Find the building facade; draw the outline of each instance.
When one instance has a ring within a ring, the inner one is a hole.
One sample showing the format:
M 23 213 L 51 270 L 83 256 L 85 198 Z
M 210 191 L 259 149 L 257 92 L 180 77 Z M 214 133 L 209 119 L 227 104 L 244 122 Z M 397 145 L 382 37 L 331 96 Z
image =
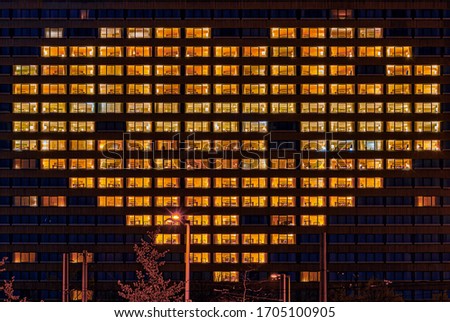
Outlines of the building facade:
M 80 300 L 80 252 L 90 251 L 89 280 L 92 300 L 117 300 L 117 280 L 132 281 L 137 267 L 133 247 L 149 229 L 162 226 L 156 243 L 169 250 L 164 268 L 167 279 L 184 280 L 184 227 L 167 225 L 173 211 L 187 216 L 192 226 L 191 283 L 193 300 L 206 300 L 201 295 L 239 285 L 246 277 L 263 285 L 273 273 L 288 274 L 292 281 L 292 300 L 318 300 L 321 233 L 327 233 L 328 291 L 351 288 L 371 279 L 392 281 L 392 287 L 407 300 L 434 300 L 448 295 L 450 276 L 450 153 L 449 121 L 450 65 L 450 7 L 447 1 L 325 1 L 210 1 L 204 2 L 74 1 L 0 2 L 0 257 L 8 256 L 8 276 L 15 276 L 20 293 L 33 300 L 60 300 L 62 253 L 71 253 L 71 300 Z

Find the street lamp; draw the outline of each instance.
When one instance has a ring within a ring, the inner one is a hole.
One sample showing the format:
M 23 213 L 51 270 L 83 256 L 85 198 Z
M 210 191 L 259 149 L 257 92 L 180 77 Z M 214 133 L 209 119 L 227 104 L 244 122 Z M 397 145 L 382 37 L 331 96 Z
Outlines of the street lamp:
M 190 252 L 191 240 L 190 225 L 190 221 L 185 218 L 187 217 L 182 215 L 175 213 L 165 222 L 177 222 L 186 226 L 186 235 L 185 242 L 186 246 L 185 255 L 185 302 L 191 302 L 190 295 Z
M 275 280 L 280 280 L 281 286 L 281 298 L 282 302 L 290 302 L 291 300 L 291 280 L 290 275 L 285 274 L 273 273 L 272 275 L 271 273 L 271 278 Z

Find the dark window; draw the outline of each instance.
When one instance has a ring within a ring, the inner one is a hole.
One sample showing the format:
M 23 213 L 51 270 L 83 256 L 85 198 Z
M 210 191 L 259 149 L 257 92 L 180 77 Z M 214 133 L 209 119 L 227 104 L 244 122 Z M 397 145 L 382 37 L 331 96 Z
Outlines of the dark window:
M 190 9 L 186 10 L 185 11 L 185 18 L 189 19 L 192 18 L 192 19 L 207 18 L 207 19 L 211 18 L 211 10 L 201 9 L 188 10 Z
M 242 18 L 268 18 L 268 10 L 242 10 Z
M 181 18 L 181 12 L 180 10 L 170 9 L 156 9 L 155 12 L 155 18 L 158 19 L 177 18 Z
M 124 10 L 118 9 L 98 9 L 97 11 L 98 15 L 98 19 L 123 19 L 124 17 Z
M 270 18 L 273 19 L 284 19 L 286 18 L 291 19 L 295 19 L 297 14 L 296 10 L 280 9 L 276 9 L 274 10 L 270 10 Z
M 306 9 L 301 11 L 301 18 L 305 18 L 322 19 L 326 19 L 327 17 L 327 10 L 320 10 L 310 9 Z
M 239 10 L 227 9 L 223 9 L 225 10 L 214 10 L 214 18 L 226 18 L 224 19 L 231 18 L 238 19 L 239 17 Z
M 41 18 L 44 19 L 67 19 L 67 10 L 61 9 L 43 9 L 41 12 Z
M 134 9 L 129 9 L 128 11 L 127 9 L 126 15 L 127 19 L 135 19 L 142 18 L 151 19 L 153 16 L 153 11 L 150 9 L 142 9 L 144 10 L 138 9 L 140 10 Z
M 213 29 L 213 37 L 240 37 L 240 29 L 238 28 L 217 28 Z

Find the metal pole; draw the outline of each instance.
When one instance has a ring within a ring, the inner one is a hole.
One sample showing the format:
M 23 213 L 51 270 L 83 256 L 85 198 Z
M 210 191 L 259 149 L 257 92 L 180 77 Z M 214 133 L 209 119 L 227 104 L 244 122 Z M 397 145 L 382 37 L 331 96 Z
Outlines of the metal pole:
M 68 253 L 63 253 L 62 266 L 62 302 L 68 302 L 69 300 L 69 257 Z
M 190 302 L 190 252 L 191 240 L 190 225 L 190 221 L 186 219 L 185 223 L 186 229 L 186 248 L 185 269 L 185 302 Z
M 320 252 L 320 294 L 320 302 L 327 302 L 327 291 L 328 287 L 327 278 L 327 241 L 326 232 L 322 233 Z
M 291 280 L 290 275 L 286 274 L 287 282 L 287 302 L 290 302 L 291 300 Z
M 88 278 L 87 257 L 87 251 L 85 250 L 83 250 L 82 257 L 82 302 L 87 302 L 87 296 Z
M 281 274 L 281 278 L 282 286 L 282 301 L 285 302 L 286 302 L 286 274 Z

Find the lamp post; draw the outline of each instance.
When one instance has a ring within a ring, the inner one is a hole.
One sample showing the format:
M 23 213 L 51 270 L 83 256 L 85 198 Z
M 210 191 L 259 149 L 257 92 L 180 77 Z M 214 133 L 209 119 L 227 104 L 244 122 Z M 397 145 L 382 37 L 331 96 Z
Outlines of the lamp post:
M 191 302 L 190 295 L 190 252 L 191 240 L 190 225 L 190 221 L 186 219 L 186 217 L 179 214 L 172 214 L 171 218 L 167 220 L 168 222 L 172 221 L 173 222 L 178 222 L 186 226 L 186 235 L 185 242 L 186 246 L 185 255 L 185 302 Z
M 272 275 L 271 273 L 271 278 L 276 280 L 280 280 L 281 288 L 281 298 L 282 302 L 290 302 L 291 300 L 291 279 L 289 275 L 285 274 L 273 273 Z

